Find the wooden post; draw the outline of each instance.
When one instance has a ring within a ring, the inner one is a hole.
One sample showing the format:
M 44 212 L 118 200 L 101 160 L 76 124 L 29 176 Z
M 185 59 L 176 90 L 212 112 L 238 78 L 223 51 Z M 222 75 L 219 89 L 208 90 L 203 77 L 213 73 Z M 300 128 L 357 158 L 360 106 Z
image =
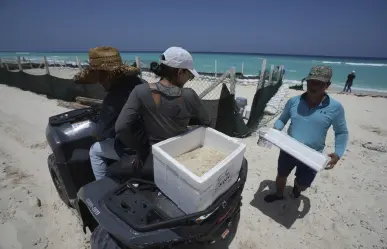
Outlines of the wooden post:
M 271 66 L 269 78 L 269 84 L 270 84 L 274 83 L 272 82 L 274 71 L 274 65 L 272 64 Z
M 9 70 L 9 68 L 7 62 L 4 62 L 5 66 L 7 70 L 8 72 Z
M 214 69 L 215 77 L 217 77 L 217 60 L 215 60 L 215 68 Z
M 137 55 L 135 59 L 136 61 L 136 67 L 141 70 L 141 64 L 139 63 L 141 63 L 139 55 L 138 57 Z
M 230 70 L 223 74 L 220 78 L 216 79 L 216 81 L 210 86 L 202 92 L 199 96 L 199 98 L 203 99 L 202 98 L 204 97 L 210 92 L 214 89 L 226 79 L 224 78 L 227 78 L 230 74 L 231 68 Z
M 140 71 L 140 78 L 142 78 L 141 68 L 141 64 L 140 57 L 138 56 L 136 56 L 136 65 L 137 67 Z
M 80 62 L 78 57 L 76 55 L 76 62 L 79 69 L 82 70 L 82 66 Z
M 31 62 L 31 59 L 28 59 L 31 69 L 33 69 L 33 66 Z
M 102 100 L 89 98 L 85 97 L 78 96 L 77 98 L 76 96 L 76 102 L 82 105 L 89 106 L 100 106 L 102 104 Z
M 234 67 L 232 67 L 230 71 L 230 79 L 231 83 L 230 84 L 230 93 L 233 95 L 235 95 L 236 81 L 235 72 L 236 74 L 236 68 Z
M 48 64 L 46 56 L 43 56 L 44 63 L 46 71 L 46 74 L 50 75 L 49 66 L 49 64 Z
M 137 55 L 135 59 L 136 61 L 136 66 L 141 72 L 141 63 L 139 55 L 138 57 Z
M 82 105 L 76 102 L 69 102 L 61 100 L 59 100 L 57 101 L 58 105 L 59 106 L 72 109 L 78 109 L 87 108 L 91 106 Z
M 241 68 L 241 72 L 243 76 L 244 74 L 244 62 L 242 62 Z
M 261 86 L 261 84 L 263 88 L 264 86 L 265 79 L 264 79 L 266 67 L 266 59 L 263 59 L 261 67 L 261 73 L 259 81 L 257 85 L 257 89 L 255 90 L 259 91 L 258 90 Z
M 3 65 L 1 57 L 0 60 L 0 68 L 3 68 Z
M 17 60 L 19 71 L 23 71 L 23 68 L 22 68 L 20 56 L 17 56 Z
M 277 75 L 277 84 L 282 78 L 283 74 L 283 70 L 284 66 L 282 64 L 279 68 Z

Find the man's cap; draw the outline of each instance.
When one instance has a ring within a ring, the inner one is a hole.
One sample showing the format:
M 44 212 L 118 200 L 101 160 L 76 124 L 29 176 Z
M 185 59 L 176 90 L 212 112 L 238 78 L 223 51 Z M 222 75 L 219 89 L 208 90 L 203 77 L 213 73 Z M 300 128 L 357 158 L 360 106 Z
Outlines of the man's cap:
M 315 80 L 324 82 L 329 83 L 332 77 L 332 71 L 331 67 L 325 66 L 315 66 L 313 67 L 312 67 L 309 74 L 306 78 L 307 82 L 309 80 Z
M 356 71 L 352 71 L 353 75 L 355 72 Z
M 193 68 L 193 58 L 191 54 L 187 51 L 184 49 L 180 47 L 170 47 L 163 53 L 165 60 L 163 60 L 159 61 L 163 64 L 173 68 L 186 69 L 190 71 L 195 77 L 199 77 L 200 76 L 197 71 Z

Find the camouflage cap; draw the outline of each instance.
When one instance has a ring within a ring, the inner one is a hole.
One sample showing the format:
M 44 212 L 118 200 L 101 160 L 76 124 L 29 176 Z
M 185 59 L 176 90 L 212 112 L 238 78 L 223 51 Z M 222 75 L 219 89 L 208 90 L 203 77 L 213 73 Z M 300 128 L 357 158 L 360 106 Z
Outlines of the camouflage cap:
M 316 80 L 328 83 L 331 80 L 332 76 L 332 71 L 331 67 L 325 66 L 316 66 L 312 67 L 309 74 L 306 78 L 306 80 Z

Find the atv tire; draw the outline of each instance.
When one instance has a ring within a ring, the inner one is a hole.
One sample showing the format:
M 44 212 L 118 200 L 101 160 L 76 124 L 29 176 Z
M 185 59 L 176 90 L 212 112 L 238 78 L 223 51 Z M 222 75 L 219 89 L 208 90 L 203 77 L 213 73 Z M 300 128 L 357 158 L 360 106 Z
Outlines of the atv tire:
M 55 156 L 52 154 L 50 154 L 48 158 L 48 165 L 49 171 L 55 187 L 61 200 L 69 207 L 73 207 L 72 206 L 69 198 L 62 178 L 60 174 L 59 173 L 58 166 L 56 163 Z
M 118 245 L 115 241 L 102 227 L 98 226 L 93 232 L 90 239 L 91 249 L 123 249 L 122 247 L 118 246 Z

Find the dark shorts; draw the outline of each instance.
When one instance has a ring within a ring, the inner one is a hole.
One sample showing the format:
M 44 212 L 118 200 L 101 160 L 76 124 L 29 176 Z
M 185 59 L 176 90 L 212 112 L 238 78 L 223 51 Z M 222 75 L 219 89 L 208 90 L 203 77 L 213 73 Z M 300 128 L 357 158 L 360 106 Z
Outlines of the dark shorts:
M 288 177 L 292 170 L 296 167 L 296 172 L 295 174 L 297 183 L 302 186 L 306 187 L 310 187 L 310 186 L 313 181 L 315 177 L 317 172 L 312 169 L 297 159 L 293 157 L 285 152 L 281 150 L 280 153 L 278 160 L 278 176 L 284 177 Z

